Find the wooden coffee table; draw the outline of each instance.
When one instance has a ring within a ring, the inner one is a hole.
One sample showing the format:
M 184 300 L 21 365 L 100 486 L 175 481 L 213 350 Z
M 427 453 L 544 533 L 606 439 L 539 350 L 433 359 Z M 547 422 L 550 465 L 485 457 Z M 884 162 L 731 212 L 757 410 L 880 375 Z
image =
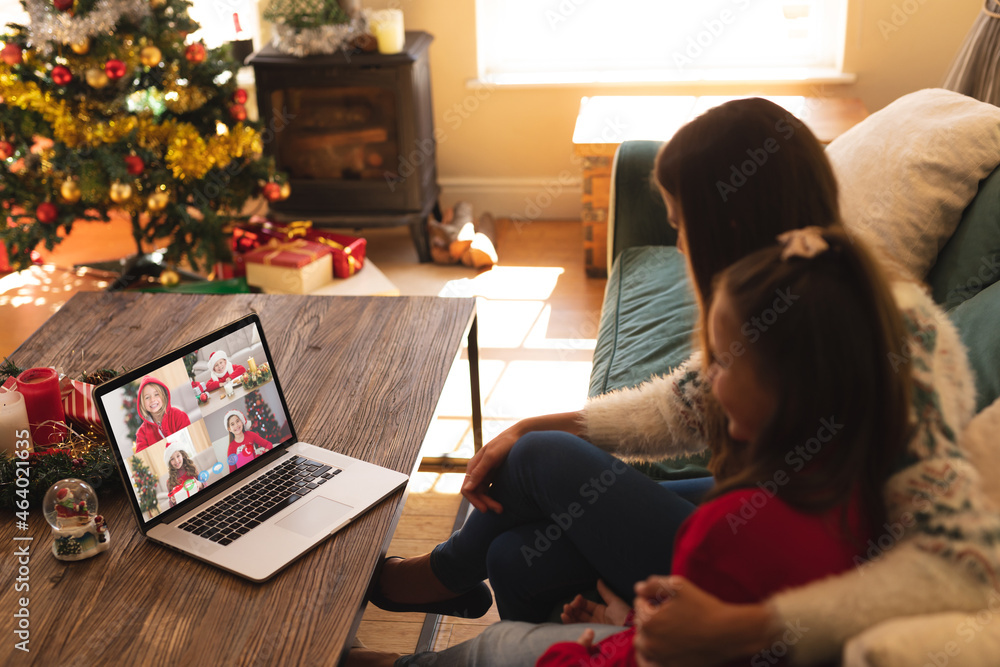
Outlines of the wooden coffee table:
M 64 563 L 51 556 L 52 535 L 40 508 L 31 508 L 28 531 L 18 530 L 11 517 L 0 526 L 0 540 L 7 552 L 0 606 L 8 616 L 8 636 L 0 646 L 0 663 L 7 665 L 106 664 L 247 665 L 335 665 L 358 628 L 371 575 L 388 546 L 405 501 L 405 491 L 398 492 L 264 584 L 254 584 L 143 539 L 122 491 L 117 489 L 98 488 L 99 510 L 108 519 L 112 540 L 109 551 L 84 561 Z M 300 439 L 411 475 L 417 469 L 420 448 L 451 367 L 467 337 L 471 372 L 474 429 L 481 443 L 475 300 L 426 297 L 343 297 L 78 293 L 11 355 L 19 366 L 51 365 L 73 377 L 102 368 L 131 368 L 252 310 L 259 313 Z M 30 654 L 14 649 L 11 616 L 28 597 Z M 28 544 L 31 552 L 22 575 L 30 589 L 15 591 L 18 568 L 13 551 Z

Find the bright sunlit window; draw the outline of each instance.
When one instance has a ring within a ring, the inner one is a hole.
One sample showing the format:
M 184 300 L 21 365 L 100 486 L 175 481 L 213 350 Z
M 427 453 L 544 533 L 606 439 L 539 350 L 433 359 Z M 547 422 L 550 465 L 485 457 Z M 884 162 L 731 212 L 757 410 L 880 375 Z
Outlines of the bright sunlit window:
M 189 11 L 190 16 L 201 24 L 202 29 L 193 35 L 194 39 L 202 38 L 210 48 L 218 47 L 223 43 L 237 39 L 236 16 L 242 32 L 239 36 L 240 39 L 249 39 L 259 37 L 260 31 L 257 4 L 257 0 L 192 0 L 193 4 Z
M 816 78 L 820 72 L 828 76 L 840 74 L 844 41 L 847 0 L 524 0 L 477 0 L 476 9 L 479 78 L 487 83 L 558 83 L 690 81 L 731 81 Z
M 218 47 L 223 43 L 237 39 L 234 15 L 238 16 L 243 33 L 239 38 L 246 39 L 257 38 L 260 33 L 260 24 L 256 0 L 193 0 L 193 4 L 189 11 L 190 16 L 201 24 L 202 29 L 188 37 L 188 42 L 203 39 L 210 48 Z M 0 0 L 0 29 L 9 22 L 28 23 L 28 17 L 17 0 Z

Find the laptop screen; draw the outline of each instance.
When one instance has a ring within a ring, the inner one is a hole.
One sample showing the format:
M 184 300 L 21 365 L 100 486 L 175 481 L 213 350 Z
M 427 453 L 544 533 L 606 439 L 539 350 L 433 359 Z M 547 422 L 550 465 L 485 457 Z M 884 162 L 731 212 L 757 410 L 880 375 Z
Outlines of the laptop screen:
M 95 394 L 137 515 L 147 524 L 172 509 L 178 508 L 241 468 L 294 441 L 294 435 L 257 317 L 253 314 L 105 384 Z

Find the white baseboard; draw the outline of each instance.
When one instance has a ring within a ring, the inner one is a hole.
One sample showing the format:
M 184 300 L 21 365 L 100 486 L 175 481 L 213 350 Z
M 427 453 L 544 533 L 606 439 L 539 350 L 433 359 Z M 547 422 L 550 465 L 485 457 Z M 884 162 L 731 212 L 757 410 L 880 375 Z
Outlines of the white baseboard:
M 441 203 L 443 209 L 451 208 L 457 201 L 465 201 L 472 204 L 474 214 L 477 218 L 482 213 L 489 212 L 496 218 L 508 218 L 527 221 L 544 220 L 581 220 L 582 178 L 564 173 L 551 178 L 505 178 L 439 177 L 439 184 L 442 188 Z

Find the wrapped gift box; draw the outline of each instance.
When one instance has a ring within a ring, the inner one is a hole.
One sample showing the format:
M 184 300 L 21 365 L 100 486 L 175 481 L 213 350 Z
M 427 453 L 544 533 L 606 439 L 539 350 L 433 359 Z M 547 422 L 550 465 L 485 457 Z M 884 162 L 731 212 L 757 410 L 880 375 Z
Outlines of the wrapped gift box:
M 245 262 L 247 253 L 273 241 L 286 241 L 300 238 L 329 246 L 332 251 L 333 278 L 346 278 L 354 274 L 363 267 L 366 253 L 366 239 L 317 229 L 313 227 L 311 221 L 297 221 L 285 224 L 275 223 L 262 218 L 252 218 L 249 222 L 236 225 L 233 230 L 234 275 L 246 275 Z
M 311 230 L 311 234 L 307 233 L 306 238 L 329 246 L 333 251 L 332 257 L 333 261 L 333 272 L 335 278 L 346 278 L 353 275 L 362 268 L 364 262 L 366 249 L 366 239 L 316 230 Z
M 273 241 L 266 245 L 243 255 L 247 273 L 247 283 L 269 292 L 293 294 L 306 294 L 323 286 L 332 281 L 332 249 L 328 246 L 301 239 L 287 241 Z

